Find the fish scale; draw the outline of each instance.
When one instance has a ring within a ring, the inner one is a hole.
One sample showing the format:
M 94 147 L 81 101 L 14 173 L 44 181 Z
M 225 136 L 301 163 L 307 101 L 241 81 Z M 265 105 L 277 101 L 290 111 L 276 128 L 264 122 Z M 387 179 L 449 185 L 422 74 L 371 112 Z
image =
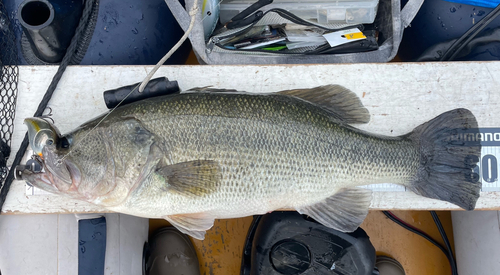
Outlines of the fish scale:
M 41 174 L 27 174 L 22 176 L 33 185 L 54 191 L 53 185 L 62 194 L 96 203 L 118 212 L 149 218 L 165 218 L 181 231 L 199 239 L 204 238 L 204 232 L 212 226 L 214 219 L 232 218 L 265 213 L 279 209 L 294 209 L 315 219 L 326 226 L 343 231 L 353 231 L 359 226 L 368 212 L 371 199 L 371 191 L 356 186 L 378 183 L 394 183 L 403 185 L 420 195 L 449 201 L 467 209 L 473 209 L 479 195 L 480 183 L 469 180 L 473 169 L 463 160 L 480 154 L 480 147 L 459 147 L 451 151 L 443 134 L 446 129 L 477 128 L 477 123 L 473 115 L 466 109 L 455 109 L 419 126 L 411 133 L 397 137 L 387 137 L 371 134 L 352 127 L 348 123 L 367 123 L 369 114 L 354 93 L 340 86 L 330 85 L 309 89 L 283 91 L 277 94 L 255 94 L 200 90 L 144 100 L 120 107 L 111 113 L 94 119 L 60 138 L 55 129 L 53 139 L 68 139 L 71 148 L 65 149 L 33 143 L 39 128 L 49 134 L 53 126 L 37 119 L 27 120 L 31 146 L 35 149 L 42 148 L 46 166 L 54 176 L 51 183 Z M 72 186 L 78 185 L 77 189 L 68 187 L 68 177 L 72 177 Z M 66 165 L 54 166 L 58 159 Z
M 241 99 L 237 97 L 229 98 L 225 95 L 192 94 L 185 105 L 172 109 L 173 102 L 163 101 L 150 112 L 136 117 L 150 132 L 159 133 L 159 138 L 165 141 L 168 145 L 171 164 L 200 159 L 216 160 L 219 164 L 222 172 L 222 179 L 218 192 L 205 197 L 193 199 L 176 194 L 166 194 L 157 200 L 176 201 L 175 205 L 183 206 L 169 209 L 156 208 L 154 202 L 149 208 L 160 216 L 176 213 L 197 213 L 216 208 L 218 217 L 233 216 L 243 211 L 234 206 L 234 202 L 245 201 L 252 201 L 256 204 L 279 197 L 288 198 L 279 201 L 285 205 L 263 205 L 256 208 L 260 214 L 279 208 L 296 208 L 313 203 L 333 194 L 341 188 L 372 183 L 385 182 L 405 183 L 418 166 L 418 152 L 409 141 L 399 140 L 381 141 L 353 128 L 341 128 L 339 123 L 331 120 L 320 110 L 315 114 L 307 109 L 292 108 L 294 112 L 287 110 L 287 102 L 273 105 L 265 96 Z M 281 110 L 282 116 L 268 115 L 276 110 Z M 407 165 L 396 165 L 399 159 L 406 159 Z M 252 120 L 258 109 L 261 119 Z M 240 106 L 244 109 L 232 108 L 219 108 L 226 106 Z M 245 175 L 231 172 L 237 170 L 246 171 Z M 224 117 L 217 116 L 222 114 L 221 109 L 224 109 Z M 164 181 L 160 180 L 157 184 L 164 185 Z M 151 195 L 143 195 L 149 200 Z M 301 118 L 310 116 L 307 121 Z M 348 144 L 348 139 L 355 140 Z

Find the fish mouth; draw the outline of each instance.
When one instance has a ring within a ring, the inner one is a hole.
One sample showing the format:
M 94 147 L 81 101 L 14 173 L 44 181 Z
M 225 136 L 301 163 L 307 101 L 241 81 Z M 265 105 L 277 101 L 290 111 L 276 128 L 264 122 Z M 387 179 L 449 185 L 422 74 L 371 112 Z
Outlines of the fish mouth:
M 51 193 L 59 193 L 59 191 L 55 185 L 54 184 L 50 174 L 49 173 L 41 172 L 37 173 L 29 171 L 23 171 L 21 175 L 21 178 L 27 182 L 30 185 Z
M 22 171 L 21 178 L 31 185 L 52 193 L 72 193 L 76 191 L 81 181 L 81 174 L 80 170 L 71 160 L 55 157 L 55 153 L 50 151 L 44 150 L 44 156 L 47 156 L 42 160 L 43 172 L 34 172 L 27 170 Z

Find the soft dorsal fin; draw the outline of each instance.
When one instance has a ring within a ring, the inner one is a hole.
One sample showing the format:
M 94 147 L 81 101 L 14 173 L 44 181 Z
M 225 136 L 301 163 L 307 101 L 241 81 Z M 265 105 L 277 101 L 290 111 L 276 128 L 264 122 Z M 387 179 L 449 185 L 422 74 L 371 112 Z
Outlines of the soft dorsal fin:
M 340 120 L 347 123 L 357 124 L 368 123 L 370 119 L 370 115 L 367 109 L 363 105 L 357 95 L 345 87 L 338 85 L 326 85 L 308 89 L 300 89 L 280 91 L 279 94 L 296 97 L 309 102 L 326 110 Z
M 372 191 L 367 189 L 357 188 L 347 188 L 341 190 L 332 196 L 318 203 L 297 209 L 299 213 L 307 215 L 311 217 L 320 223 L 328 227 L 344 232 L 353 232 L 361 225 L 368 213 L 368 209 L 371 202 Z

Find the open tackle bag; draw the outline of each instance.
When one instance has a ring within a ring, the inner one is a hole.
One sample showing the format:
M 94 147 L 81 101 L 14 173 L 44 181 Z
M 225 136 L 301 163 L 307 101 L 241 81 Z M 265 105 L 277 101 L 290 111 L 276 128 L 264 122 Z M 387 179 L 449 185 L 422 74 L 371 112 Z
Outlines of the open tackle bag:
M 377 9 L 377 14 L 373 23 L 369 25 L 377 34 L 374 49 L 366 48 L 370 41 L 360 43 L 361 47 L 365 46 L 365 50 L 353 53 L 344 53 L 340 50 L 332 51 L 330 45 L 321 46 L 274 52 L 255 49 L 230 49 L 224 46 L 223 42 L 237 36 L 241 36 L 260 26 L 282 24 L 294 24 L 310 26 L 327 32 L 356 28 L 363 30 L 364 25 L 355 24 L 321 23 L 303 19 L 283 9 L 271 9 L 261 13 L 260 19 L 231 29 L 218 27 L 209 37 L 205 38 L 204 22 L 209 15 L 218 17 L 219 13 L 202 13 L 203 4 L 200 0 L 193 30 L 189 36 L 194 52 L 201 64 L 308 64 L 335 63 L 355 63 L 388 62 L 396 56 L 402 37 L 404 29 L 408 27 L 422 5 L 423 0 L 411 0 L 401 9 L 400 0 L 380 0 Z M 165 0 L 174 16 L 184 31 L 188 29 L 191 19 L 189 13 L 195 0 L 186 0 L 186 9 L 177 0 Z

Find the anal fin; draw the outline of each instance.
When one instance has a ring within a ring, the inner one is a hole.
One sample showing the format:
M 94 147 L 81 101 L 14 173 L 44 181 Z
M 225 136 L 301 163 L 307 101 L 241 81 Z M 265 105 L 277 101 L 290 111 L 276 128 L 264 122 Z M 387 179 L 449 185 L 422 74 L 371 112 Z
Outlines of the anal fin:
M 185 234 L 189 235 L 196 239 L 203 240 L 206 232 L 206 230 L 210 229 L 214 224 L 215 216 L 205 213 L 191 213 L 193 214 L 188 214 L 170 215 L 163 217 L 180 231 Z
M 344 87 L 339 85 L 326 85 L 308 89 L 300 89 L 280 91 L 278 94 L 296 97 L 322 108 L 327 111 L 335 118 L 343 122 L 357 124 L 368 123 L 370 119 L 370 115 L 367 109 L 364 107 L 359 98 L 355 93 Z
M 368 213 L 368 209 L 371 202 L 372 192 L 371 190 L 359 188 L 347 188 L 341 190 L 335 194 L 318 203 L 297 209 L 298 212 L 309 216 L 320 223 L 330 228 L 344 232 L 353 232 L 361 225 Z

